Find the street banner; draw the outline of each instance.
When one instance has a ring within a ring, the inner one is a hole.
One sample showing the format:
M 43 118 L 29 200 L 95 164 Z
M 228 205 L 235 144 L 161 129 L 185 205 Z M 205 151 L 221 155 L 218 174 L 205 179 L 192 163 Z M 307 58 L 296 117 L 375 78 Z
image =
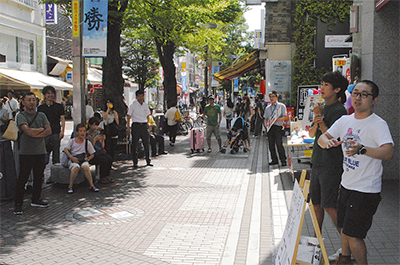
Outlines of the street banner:
M 51 3 L 46 3 L 45 6 L 46 10 L 45 15 L 46 24 L 57 24 L 57 6 L 55 4 Z
M 79 23 L 80 23 L 79 18 L 79 1 L 77 0 L 73 0 L 72 3 L 72 33 L 73 37 L 79 37 L 80 32 Z
M 181 81 L 182 87 L 182 91 L 186 93 L 188 92 L 187 82 L 185 81 L 187 81 L 187 77 L 186 72 L 182 72 L 181 75 Z
M 239 80 L 238 78 L 234 78 L 233 81 L 233 92 L 239 92 Z
M 219 72 L 220 70 L 220 66 L 212 66 L 212 78 L 211 87 L 217 87 L 219 86 L 219 82 L 218 81 L 214 79 L 214 74 Z
M 82 57 L 107 57 L 107 31 L 108 9 L 108 1 L 104 0 L 88 0 L 84 2 L 83 32 L 82 47 Z

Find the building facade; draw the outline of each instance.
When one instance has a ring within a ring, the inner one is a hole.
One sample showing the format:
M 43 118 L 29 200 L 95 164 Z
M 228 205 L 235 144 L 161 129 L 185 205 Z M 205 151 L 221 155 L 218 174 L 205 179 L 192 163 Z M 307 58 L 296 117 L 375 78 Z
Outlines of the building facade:
M 6 56 L 6 62 L 0 63 L 0 67 L 7 68 L 43 72 L 47 71 L 45 63 L 46 59 L 44 12 L 43 5 L 38 4 L 38 0 L 0 0 L 1 9 L 0 10 L 0 53 Z
M 395 156 L 390 162 L 384 162 L 384 177 L 390 179 L 399 179 L 399 164 L 400 160 L 399 153 L 399 113 L 400 111 L 399 106 L 400 94 L 399 96 L 400 68 L 400 2 L 395 0 L 387 1 L 380 1 L 354 0 L 354 5 L 358 11 L 354 18 L 357 25 L 356 32 L 352 33 L 353 37 L 353 53 L 359 56 L 361 63 L 361 74 L 360 79 L 368 79 L 374 81 L 380 88 L 379 100 L 374 109 L 375 113 L 387 121 L 395 144 Z

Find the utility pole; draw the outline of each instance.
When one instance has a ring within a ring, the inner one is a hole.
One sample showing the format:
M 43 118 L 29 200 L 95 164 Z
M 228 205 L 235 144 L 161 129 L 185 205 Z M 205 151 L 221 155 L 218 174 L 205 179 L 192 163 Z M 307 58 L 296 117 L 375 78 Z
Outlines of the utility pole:
M 78 123 L 86 123 L 86 117 L 85 98 L 86 94 L 85 75 L 85 60 L 82 56 L 82 34 L 83 26 L 82 28 L 83 12 L 83 0 L 73 0 L 72 3 L 73 27 L 72 46 L 73 60 L 73 107 L 74 111 L 73 113 L 74 129 Z
M 204 71 L 204 79 L 205 95 L 207 98 L 208 94 L 208 90 L 209 86 L 208 81 L 208 74 L 209 76 L 208 71 L 209 73 L 208 69 L 209 63 L 208 48 L 208 44 L 206 47 L 206 59 Z

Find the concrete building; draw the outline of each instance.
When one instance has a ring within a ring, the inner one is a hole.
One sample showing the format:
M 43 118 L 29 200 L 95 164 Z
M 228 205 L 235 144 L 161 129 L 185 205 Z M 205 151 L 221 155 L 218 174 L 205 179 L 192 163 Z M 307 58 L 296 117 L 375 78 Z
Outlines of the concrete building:
M 72 86 L 55 78 L 47 76 L 46 51 L 45 5 L 39 4 L 37 0 L 0 0 L 0 52 L 2 59 L 0 62 L 0 93 L 2 97 L 8 89 L 14 89 L 18 95 L 28 91 L 33 91 L 38 97 L 42 98 L 41 89 L 47 85 L 51 85 L 59 91 L 66 89 L 72 89 Z
M 400 54 L 400 2 L 392 0 L 354 0 L 350 18 L 328 30 L 326 24 L 316 21 L 317 33 L 314 44 L 318 57 L 315 62 L 315 67 L 326 67 L 333 64 L 329 60 L 335 54 L 347 54 L 350 58 L 353 54 L 359 59 L 358 74 L 358 80 L 369 79 L 375 82 L 380 88 L 379 103 L 373 108 L 376 113 L 388 122 L 396 147 L 399 145 L 399 108 Z M 265 4 L 265 35 L 264 47 L 260 47 L 260 59 L 265 59 L 266 85 L 267 91 L 273 89 L 281 92 L 284 102 L 289 95 L 290 81 L 281 87 L 277 86 L 274 77 L 285 78 L 290 79 L 290 68 L 295 49 L 293 34 L 293 21 L 295 14 L 296 1 L 286 0 L 247 0 L 247 4 Z M 324 35 L 349 35 L 348 39 L 352 39 L 352 48 L 327 49 L 324 45 Z M 385 178 L 394 179 L 399 179 L 399 149 L 395 147 L 395 156 L 390 162 L 384 162 Z M 274 69 L 282 70 L 274 74 Z M 288 69 L 283 70 L 283 66 Z
M 399 163 L 400 159 L 399 154 L 399 115 L 400 111 L 399 107 L 400 57 L 400 1 L 391 0 L 379 1 L 361 0 L 354 0 L 354 19 L 355 27 L 353 35 L 353 54 L 357 54 L 361 61 L 361 79 L 369 79 L 375 82 L 380 88 L 379 100 L 377 104 L 374 108 L 375 113 L 387 121 L 393 138 L 395 142 L 395 157 L 389 162 L 384 162 L 384 169 L 386 178 L 399 179 Z

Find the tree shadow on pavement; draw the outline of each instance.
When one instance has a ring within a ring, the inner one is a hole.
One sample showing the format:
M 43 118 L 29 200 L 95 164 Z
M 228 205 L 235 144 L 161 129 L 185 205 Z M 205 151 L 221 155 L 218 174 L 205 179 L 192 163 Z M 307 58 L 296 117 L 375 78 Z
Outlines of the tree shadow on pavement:
M 127 197 L 138 196 L 147 188 L 146 181 L 146 167 L 140 167 L 137 169 L 133 169 L 132 164 L 127 161 L 119 161 L 114 163 L 118 170 L 113 170 L 110 175 L 114 178 L 115 183 L 105 184 L 96 183 L 96 187 L 100 188 L 100 192 L 90 192 L 88 183 L 86 182 L 74 186 L 74 194 L 68 194 L 67 189 L 68 185 L 53 184 L 45 185 L 42 191 L 42 197 L 49 202 L 49 208 L 38 208 L 30 206 L 31 194 L 25 193 L 23 209 L 24 213 L 21 215 L 13 215 L 14 204 L 13 200 L 9 201 L 2 201 L 0 214 L 1 218 L 0 249 L 0 254 L 4 255 L 17 251 L 17 247 L 36 238 L 52 238 L 60 235 L 58 231 L 61 227 L 66 227 L 77 225 L 67 218 L 68 214 L 82 208 L 104 206 L 109 206 L 116 205 L 124 201 Z

